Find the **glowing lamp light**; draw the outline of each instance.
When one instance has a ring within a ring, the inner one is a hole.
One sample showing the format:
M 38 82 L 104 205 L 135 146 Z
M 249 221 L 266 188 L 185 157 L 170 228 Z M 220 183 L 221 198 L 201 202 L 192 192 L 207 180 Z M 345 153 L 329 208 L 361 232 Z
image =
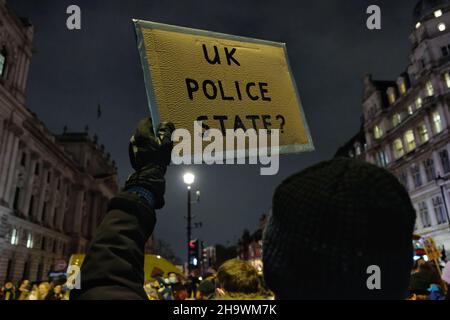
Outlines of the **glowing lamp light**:
M 440 23 L 438 26 L 438 30 L 441 31 L 441 32 L 446 30 L 446 25 L 444 23 Z
M 441 16 L 442 16 L 442 10 L 438 10 L 434 12 L 434 16 L 437 18 Z
M 184 173 L 183 179 L 185 184 L 190 185 L 193 183 L 194 183 L 195 177 L 195 175 L 191 173 L 186 173 L 185 175 Z
M 416 27 L 415 25 L 416 29 L 420 28 L 421 24 L 420 22 L 417 22 Z

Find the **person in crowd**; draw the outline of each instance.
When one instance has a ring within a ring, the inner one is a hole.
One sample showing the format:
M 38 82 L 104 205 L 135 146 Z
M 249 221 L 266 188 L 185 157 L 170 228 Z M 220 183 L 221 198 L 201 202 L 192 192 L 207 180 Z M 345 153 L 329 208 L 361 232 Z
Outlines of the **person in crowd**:
M 408 287 L 413 258 L 412 237 L 415 218 L 415 212 L 407 192 L 394 175 L 376 166 L 353 159 L 333 159 L 308 168 L 288 178 L 276 189 L 273 199 L 273 208 L 263 238 L 264 277 L 267 285 L 275 294 L 277 299 L 405 299 L 408 295 Z M 155 210 L 164 207 L 165 181 L 164 177 L 171 158 L 173 124 L 161 123 L 155 134 L 149 118 L 139 122 L 138 128 L 130 141 L 129 149 L 131 164 L 135 171 L 127 180 L 121 193 L 109 201 L 108 211 L 91 244 L 82 267 L 81 289 L 71 291 L 71 299 L 148 299 L 144 289 L 144 249 L 146 241 L 152 233 L 156 222 Z M 225 275 L 230 273 L 224 266 L 219 281 L 221 289 L 226 296 L 235 291 Z
M 413 261 L 412 237 L 416 214 L 408 194 L 396 177 L 387 171 L 372 164 L 354 159 L 338 158 L 321 162 L 287 178 L 276 189 L 273 197 L 272 208 L 263 236 L 263 272 L 266 285 L 273 291 L 277 299 L 405 299 L 408 295 L 408 287 Z
M 196 300 L 210 300 L 214 297 L 215 291 L 215 284 L 213 279 L 211 278 L 207 278 L 203 280 L 202 280 L 197 288 L 196 293 L 196 297 L 195 295 Z
M 410 284 L 410 294 L 414 294 L 419 296 L 429 296 L 429 289 L 432 284 L 440 285 L 441 283 L 440 275 L 439 274 L 434 263 L 434 262 L 429 261 L 424 263 L 419 267 L 419 271 L 411 275 Z
M 48 282 L 42 282 L 37 286 L 36 286 L 34 290 L 33 289 L 29 297 L 29 300 L 46 300 L 47 296 L 49 293 L 50 287 L 50 283 Z
M 26 279 L 25 279 L 21 281 L 21 282 L 18 289 L 19 293 L 18 297 L 16 298 L 19 300 L 28 300 L 28 296 L 30 295 L 30 281 Z
M 442 271 L 442 275 L 441 277 L 443 281 L 444 287 L 445 285 L 446 295 L 446 300 L 450 300 L 450 261 L 447 261 Z
M 0 296 L 1 296 L 1 300 L 15 300 L 16 298 L 16 290 L 14 285 L 11 281 L 7 281 L 2 288 Z
M 412 274 L 419 272 L 421 265 L 423 265 L 426 261 L 422 258 L 417 259 L 414 263 L 414 266 L 411 273 Z
M 64 299 L 64 295 L 62 291 L 62 285 L 58 284 L 55 284 L 54 286 L 49 292 L 45 299 L 46 300 L 62 300 Z
M 172 286 L 173 298 L 175 300 L 185 300 L 189 298 L 188 290 L 187 289 L 185 285 L 181 283 L 176 283 Z
M 258 272 L 255 268 L 246 261 L 235 259 L 231 259 L 222 264 L 217 271 L 216 284 L 216 293 L 215 298 L 222 300 L 264 300 L 263 289 Z
M 146 281 L 144 284 L 144 289 L 146 293 L 149 300 L 159 300 L 158 292 L 157 289 L 159 289 L 159 285 L 157 281 L 156 282 L 157 286 L 155 288 L 154 283 L 155 282 L 150 281 Z

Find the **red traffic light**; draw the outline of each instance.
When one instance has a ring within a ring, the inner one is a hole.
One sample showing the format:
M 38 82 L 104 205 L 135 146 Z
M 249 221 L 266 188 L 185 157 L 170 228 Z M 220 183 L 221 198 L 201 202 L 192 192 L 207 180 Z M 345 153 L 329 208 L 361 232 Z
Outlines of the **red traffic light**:
M 195 249 L 197 246 L 197 240 L 190 240 L 188 244 L 190 248 Z

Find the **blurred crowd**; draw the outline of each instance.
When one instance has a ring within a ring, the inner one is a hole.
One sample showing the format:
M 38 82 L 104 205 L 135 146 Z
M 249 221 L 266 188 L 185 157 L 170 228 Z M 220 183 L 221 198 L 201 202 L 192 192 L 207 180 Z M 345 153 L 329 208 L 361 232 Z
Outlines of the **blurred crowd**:
M 247 300 L 264 300 L 275 299 L 274 295 L 265 285 L 262 275 L 247 262 L 235 258 L 226 262 L 216 270 L 211 269 L 202 277 L 191 277 L 187 278 L 173 272 L 168 273 L 166 277 L 157 275 L 153 280 L 145 282 L 144 288 L 150 300 Z M 409 300 L 449 300 L 450 268 L 450 263 L 446 264 L 444 268 L 440 268 L 434 261 L 426 261 L 421 258 L 416 260 L 411 275 Z M 63 282 L 47 282 L 33 283 L 25 279 L 16 286 L 11 282 L 6 282 L 0 292 L 0 300 L 69 300 L 69 291 Z

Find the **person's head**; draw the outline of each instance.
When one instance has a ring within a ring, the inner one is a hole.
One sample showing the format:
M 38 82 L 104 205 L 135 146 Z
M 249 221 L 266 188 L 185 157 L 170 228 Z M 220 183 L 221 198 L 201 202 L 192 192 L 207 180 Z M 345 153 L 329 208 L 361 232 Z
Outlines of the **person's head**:
M 44 299 L 47 295 L 50 289 L 50 284 L 47 282 L 43 282 L 39 284 L 38 289 L 38 293 L 39 299 Z
M 264 276 L 266 283 L 279 299 L 402 299 L 407 297 L 413 251 L 412 240 L 413 229 L 416 215 L 407 192 L 394 175 L 385 170 L 365 162 L 349 159 L 335 159 L 320 163 L 291 176 L 278 186 L 273 197 L 273 207 L 263 237 L 263 254 Z
M 5 288 L 5 289 L 9 290 L 14 288 L 14 286 L 12 282 L 11 281 L 7 281 L 9 282 L 6 282 L 4 286 Z
M 208 300 L 214 295 L 215 289 L 215 285 L 212 279 L 208 278 L 202 281 L 201 281 L 197 289 L 196 294 L 196 300 Z
M 421 266 L 426 262 L 423 258 L 419 258 L 419 259 L 415 261 L 414 266 L 414 270 L 420 270 Z
M 174 300 L 184 300 L 188 298 L 188 293 L 187 288 L 183 285 L 179 283 L 175 284 L 172 286 Z
M 62 290 L 62 286 L 58 284 L 59 285 L 55 285 L 53 289 L 54 294 L 61 294 Z
M 169 272 L 168 275 L 169 282 L 170 284 L 174 284 L 178 282 L 178 278 L 176 273 L 172 272 Z
M 26 279 L 25 279 L 21 282 L 21 286 L 26 287 L 28 287 L 30 283 L 30 281 Z
M 216 277 L 219 296 L 221 294 L 246 294 L 244 295 L 259 294 L 261 291 L 261 285 L 257 270 L 247 262 L 236 259 L 231 259 L 222 264 L 217 271 L 217 277 Z

